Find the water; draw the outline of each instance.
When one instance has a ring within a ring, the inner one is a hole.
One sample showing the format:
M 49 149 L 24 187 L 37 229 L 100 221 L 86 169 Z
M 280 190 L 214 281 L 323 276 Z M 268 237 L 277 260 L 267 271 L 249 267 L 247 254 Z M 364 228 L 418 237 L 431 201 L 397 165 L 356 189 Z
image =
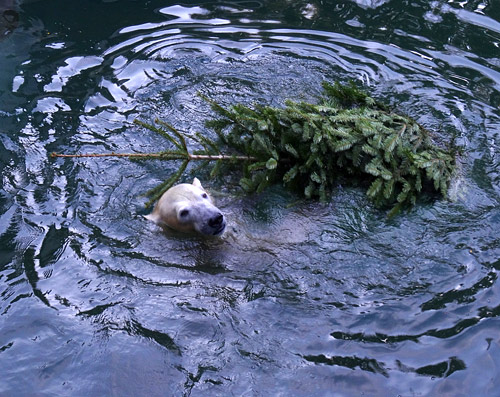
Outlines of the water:
M 0 2 L 1 23 L 0 60 L 0 395 L 233 396 L 352 396 L 499 395 L 500 349 L 499 329 L 500 211 L 499 133 L 500 129 L 500 5 L 492 1 L 291 1 L 175 2 L 155 1 Z M 464 151 L 450 201 L 422 201 L 409 213 L 389 221 L 371 205 L 360 188 L 339 185 L 328 204 L 304 202 L 277 186 L 260 196 L 243 196 L 233 178 L 210 181 L 204 171 L 195 172 L 214 195 L 230 223 L 223 239 L 204 239 L 164 231 L 144 219 L 144 191 L 170 175 L 179 164 L 129 162 L 118 159 L 49 159 L 49 153 L 154 151 L 166 144 L 162 139 L 131 124 L 134 119 L 164 118 L 184 131 L 209 133 L 202 123 L 214 114 L 195 94 L 200 91 L 224 104 L 261 102 L 279 106 L 287 99 L 316 100 L 323 80 L 354 80 L 365 85 L 374 96 L 403 110 L 435 132 L 438 140 L 447 141 L 455 133 Z

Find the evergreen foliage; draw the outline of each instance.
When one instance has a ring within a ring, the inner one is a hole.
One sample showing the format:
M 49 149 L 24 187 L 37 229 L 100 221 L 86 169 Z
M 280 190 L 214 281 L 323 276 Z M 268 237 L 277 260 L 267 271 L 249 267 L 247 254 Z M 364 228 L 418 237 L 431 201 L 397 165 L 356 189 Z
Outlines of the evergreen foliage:
M 230 156 L 221 154 L 217 145 L 209 139 L 198 133 L 194 136 L 189 136 L 189 138 L 199 143 L 203 148 L 203 150 L 191 153 L 187 145 L 186 137 L 169 123 L 156 119 L 154 124 L 150 124 L 137 120 L 134 123 L 157 133 L 166 139 L 174 145 L 176 149 L 147 154 L 143 153 L 125 155 L 132 160 L 149 160 L 154 159 L 167 161 L 178 160 L 183 160 L 178 170 L 165 181 L 144 194 L 150 199 L 146 204 L 147 208 L 160 198 L 162 194 L 175 184 L 182 176 L 188 166 L 190 161 L 215 161 L 215 165 L 210 174 L 212 178 L 217 174 L 223 161 L 254 161 L 255 159 L 246 155 L 240 156 L 234 155 Z M 122 154 L 121 157 L 126 157 Z
M 286 186 L 300 190 L 306 198 L 318 197 L 322 200 L 326 200 L 338 177 L 351 178 L 368 182 L 367 196 L 378 206 L 393 206 L 390 215 L 397 213 L 402 207 L 412 205 L 426 187 L 439 193 L 445 198 L 455 167 L 455 155 L 452 150 L 440 148 L 432 142 L 428 131 L 409 117 L 392 112 L 352 84 L 346 85 L 324 83 L 325 98 L 318 104 L 287 101 L 284 109 L 258 105 L 252 108 L 238 104 L 227 110 L 208 98 L 203 97 L 220 117 L 205 124 L 213 129 L 226 146 L 246 155 L 254 157 L 255 161 L 247 163 L 240 184 L 248 192 L 260 192 L 273 183 L 281 182 Z
M 282 109 L 259 105 L 250 107 L 238 104 L 226 109 L 207 97 L 200 95 L 220 117 L 206 122 L 206 126 L 214 130 L 220 140 L 214 142 L 201 134 L 191 135 L 183 134 L 168 123 L 158 120 L 153 125 L 136 120 L 137 124 L 165 137 L 175 148 L 154 153 L 102 154 L 68 155 L 52 153 L 52 157 L 104 157 L 115 156 L 138 160 L 180 160 L 182 165 L 170 178 L 145 194 L 150 197 L 149 206 L 182 177 L 190 161 L 197 160 L 216 162 L 210 176 L 214 176 L 219 172 L 222 162 L 243 162 L 243 173 L 240 184 L 246 192 L 261 192 L 271 184 L 281 183 L 301 193 L 307 198 L 317 197 L 325 201 L 338 179 L 358 181 L 367 185 L 367 196 L 379 207 L 393 206 L 388 216 L 396 214 L 401 208 L 413 205 L 424 190 L 434 191 L 445 197 L 455 169 L 455 149 L 441 148 L 432 142 L 429 132 L 410 117 L 396 113 L 376 101 L 351 83 L 347 85 L 323 83 L 325 95 L 318 104 L 288 101 Z M 186 137 L 196 141 L 203 149 L 193 153 L 189 152 Z

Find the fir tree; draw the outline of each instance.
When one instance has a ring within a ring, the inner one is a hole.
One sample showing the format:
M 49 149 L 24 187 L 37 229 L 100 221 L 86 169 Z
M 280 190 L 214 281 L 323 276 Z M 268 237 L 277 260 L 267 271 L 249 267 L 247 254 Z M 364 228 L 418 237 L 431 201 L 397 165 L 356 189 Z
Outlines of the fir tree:
M 196 141 L 204 149 L 191 155 L 186 142 L 186 137 L 169 124 L 158 120 L 154 124 L 136 123 L 165 137 L 175 148 L 156 153 L 144 154 L 123 154 L 119 156 L 139 159 L 182 160 L 180 168 L 166 181 L 147 193 L 151 197 L 150 205 L 181 177 L 189 162 L 194 160 L 215 161 L 211 176 L 217 174 L 223 161 L 243 162 L 244 166 L 240 184 L 246 192 L 261 192 L 271 184 L 280 183 L 303 194 L 307 198 L 317 197 L 325 202 L 338 179 L 362 181 L 367 184 L 367 195 L 379 207 L 393 206 L 389 215 L 395 215 L 401 208 L 414 205 L 419 195 L 425 190 L 435 191 L 445 197 L 455 169 L 455 155 L 454 150 L 440 147 L 433 143 L 429 132 L 410 117 L 396 113 L 376 101 L 352 83 L 347 85 L 325 83 L 323 84 L 325 95 L 318 104 L 287 101 L 282 109 L 260 105 L 250 107 L 238 104 L 226 109 L 209 98 L 199 95 L 210 104 L 218 117 L 206 122 L 206 126 L 215 131 L 219 141 L 213 141 L 200 134 L 188 137 Z M 113 153 L 98 156 L 117 155 Z
M 301 192 L 307 198 L 318 197 L 325 201 L 339 177 L 352 178 L 368 182 L 367 196 L 379 207 L 392 206 L 391 215 L 398 212 L 402 207 L 415 204 L 417 198 L 425 188 L 436 191 L 445 197 L 455 168 L 455 155 L 452 150 L 439 147 L 432 142 L 429 132 L 410 117 L 395 113 L 360 90 L 353 83 L 346 85 L 324 83 L 325 96 L 319 104 L 287 101 L 284 109 L 257 105 L 253 109 L 239 104 L 227 110 L 213 101 L 204 97 L 220 117 L 205 124 L 214 130 L 225 145 L 255 158 L 254 162 L 247 164 L 241 186 L 248 192 L 259 192 L 271 184 L 278 182 Z

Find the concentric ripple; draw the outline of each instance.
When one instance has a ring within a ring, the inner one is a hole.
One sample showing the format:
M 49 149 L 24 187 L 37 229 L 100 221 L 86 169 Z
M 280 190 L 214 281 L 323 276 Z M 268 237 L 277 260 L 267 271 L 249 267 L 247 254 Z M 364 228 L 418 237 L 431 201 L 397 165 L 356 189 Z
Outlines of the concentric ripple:
M 23 18 L 0 42 L 0 52 L 10 55 L 0 62 L 0 163 L 0 329 L 0 394 L 171 395 L 414 395 L 496 395 L 499 363 L 500 178 L 499 168 L 500 86 L 500 19 L 496 5 L 478 1 L 348 1 L 208 2 L 174 4 L 166 2 L 87 2 L 61 5 L 59 18 L 46 10 L 45 2 L 31 2 L 13 10 Z M 411 211 L 391 221 L 371 205 L 360 188 L 339 185 L 328 204 L 304 202 L 278 186 L 259 196 L 243 196 L 233 175 L 210 181 L 207 172 L 193 165 L 185 180 L 197 175 L 210 190 L 229 221 L 222 239 L 203 239 L 161 229 L 146 220 L 143 193 L 178 169 L 177 163 L 129 162 L 119 159 L 49 159 L 50 152 L 146 152 L 168 147 L 168 142 L 131 124 L 133 120 L 165 119 L 183 131 L 210 134 L 203 122 L 214 115 L 197 95 L 199 91 L 225 105 L 259 102 L 279 106 L 287 99 L 316 101 L 323 80 L 358 81 L 376 97 L 405 112 L 435 132 L 437 142 L 448 142 L 453 135 L 463 148 L 459 172 L 450 193 L 452 201 L 422 201 Z

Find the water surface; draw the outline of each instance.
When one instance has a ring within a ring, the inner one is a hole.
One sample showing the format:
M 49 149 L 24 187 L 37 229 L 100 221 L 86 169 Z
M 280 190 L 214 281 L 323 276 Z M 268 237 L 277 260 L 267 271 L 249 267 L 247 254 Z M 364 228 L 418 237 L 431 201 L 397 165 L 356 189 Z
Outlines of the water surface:
M 492 1 L 235 1 L 229 2 L 109 1 L 47 2 L 0 2 L 0 12 L 8 11 L 0 29 L 0 351 L 0 395 L 114 395 L 189 396 L 225 395 L 277 396 L 498 395 L 500 363 L 499 315 L 500 225 L 500 6 Z M 211 134 L 202 123 L 214 114 L 196 95 L 199 91 L 224 104 L 259 102 L 279 106 L 287 99 L 316 101 L 323 80 L 353 80 L 365 86 L 374 96 L 411 115 L 445 142 L 455 135 L 464 152 L 449 201 L 423 200 L 411 212 L 390 220 L 367 200 L 361 188 L 340 185 L 327 204 L 301 201 L 278 186 L 259 196 L 244 196 L 233 177 L 209 180 L 206 171 L 190 169 L 185 181 L 197 174 L 212 192 L 228 219 L 228 230 L 221 239 L 204 239 L 165 231 L 146 221 L 142 193 L 175 172 L 178 163 L 130 162 L 119 159 L 49 159 L 50 152 L 152 152 L 168 144 L 159 137 L 132 124 L 135 117 L 147 121 L 160 116 L 185 132 Z

